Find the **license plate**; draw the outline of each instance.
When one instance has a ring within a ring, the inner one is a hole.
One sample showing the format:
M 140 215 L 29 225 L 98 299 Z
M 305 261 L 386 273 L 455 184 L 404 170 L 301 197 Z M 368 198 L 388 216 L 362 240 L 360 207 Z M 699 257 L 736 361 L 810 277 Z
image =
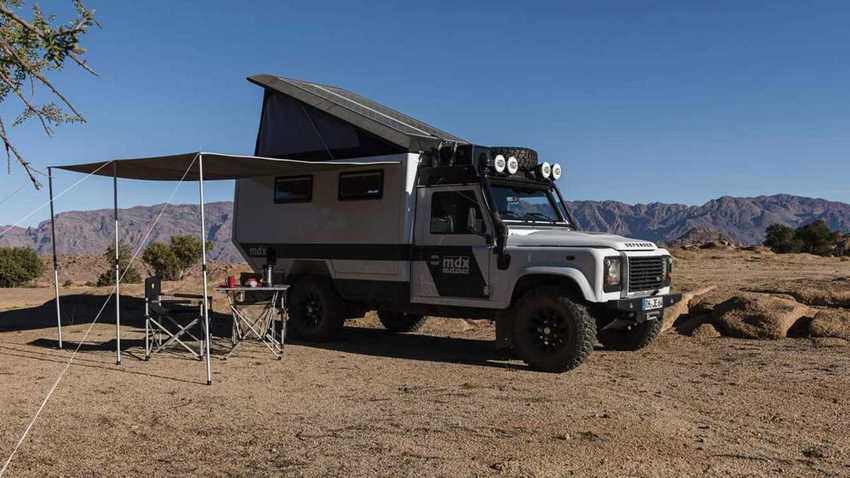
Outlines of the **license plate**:
M 649 310 L 654 310 L 663 308 L 663 297 L 650 297 L 643 299 L 642 310 L 646 311 Z

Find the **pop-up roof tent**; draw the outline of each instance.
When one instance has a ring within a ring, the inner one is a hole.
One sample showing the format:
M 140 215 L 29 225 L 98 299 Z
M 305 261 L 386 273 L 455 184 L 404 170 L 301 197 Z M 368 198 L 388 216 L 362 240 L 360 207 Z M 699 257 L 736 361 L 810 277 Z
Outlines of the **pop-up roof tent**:
M 341 88 L 268 75 L 258 75 L 247 78 L 265 89 L 261 118 L 254 156 L 200 152 L 59 166 L 55 168 L 87 174 L 113 177 L 116 257 L 115 261 L 116 299 L 116 350 L 119 365 L 121 361 L 120 328 L 120 273 L 117 264 L 118 226 L 119 222 L 117 192 L 118 178 L 163 181 L 199 181 L 200 219 L 203 250 L 202 256 L 205 340 L 204 347 L 209 352 L 208 289 L 203 184 L 205 180 L 230 180 L 253 177 L 295 174 L 318 167 L 324 169 L 347 169 L 379 165 L 400 164 L 400 161 L 369 161 L 367 157 L 428 150 L 446 143 L 469 144 L 467 141 Z M 62 348 L 61 311 L 59 305 L 59 277 L 55 240 L 53 240 L 54 283 L 59 344 Z M 56 237 L 53 207 L 52 168 L 48 168 L 49 175 L 52 239 Z M 207 383 L 212 383 L 210 353 L 206 353 Z
M 465 140 L 344 89 L 337 87 L 267 75 L 255 75 L 247 79 L 265 89 L 260 127 L 258 132 L 255 155 L 264 157 L 317 160 L 329 160 L 375 156 L 428 150 L 442 143 L 469 144 Z

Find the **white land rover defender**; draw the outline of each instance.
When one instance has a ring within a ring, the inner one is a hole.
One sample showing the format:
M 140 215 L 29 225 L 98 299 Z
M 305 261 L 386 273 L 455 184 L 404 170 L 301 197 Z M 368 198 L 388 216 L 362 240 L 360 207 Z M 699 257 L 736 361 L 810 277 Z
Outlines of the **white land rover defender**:
M 266 89 L 255 155 L 321 162 L 295 176 L 243 179 L 236 182 L 233 241 L 256 271 L 271 263 L 278 279 L 291 285 L 287 301 L 291 327 L 304 340 L 330 340 L 340 331 L 345 320 L 375 309 L 387 329 L 400 332 L 416 331 L 427 315 L 495 320 L 498 344 L 513 351 L 534 369 L 556 372 L 570 370 L 583 362 L 598 341 L 606 347 L 638 349 L 650 344 L 659 332 L 664 309 L 681 299 L 671 292 L 672 259 L 669 253 L 646 241 L 578 230 L 554 182 L 561 174 L 560 166 L 538 161 L 533 149 L 478 146 L 340 88 L 265 75 L 249 78 Z

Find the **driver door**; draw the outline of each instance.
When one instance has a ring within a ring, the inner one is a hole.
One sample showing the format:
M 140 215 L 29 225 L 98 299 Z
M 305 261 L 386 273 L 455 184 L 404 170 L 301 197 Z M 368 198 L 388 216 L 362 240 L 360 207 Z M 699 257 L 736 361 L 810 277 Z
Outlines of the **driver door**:
M 417 189 L 417 216 L 415 226 L 415 240 L 412 266 L 412 302 L 468 306 L 480 305 L 489 301 L 490 293 L 489 277 L 492 227 L 488 216 L 482 214 L 484 203 L 479 186 L 443 186 Z

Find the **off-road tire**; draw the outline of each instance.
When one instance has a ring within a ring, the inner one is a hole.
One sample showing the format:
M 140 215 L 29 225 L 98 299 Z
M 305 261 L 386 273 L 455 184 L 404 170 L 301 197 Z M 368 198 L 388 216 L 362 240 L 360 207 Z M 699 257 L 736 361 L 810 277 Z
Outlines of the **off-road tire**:
M 288 298 L 289 326 L 291 326 L 295 336 L 308 341 L 329 341 L 338 335 L 344 324 L 346 310 L 343 302 L 328 280 L 318 277 L 304 277 L 294 284 Z
M 631 330 L 623 329 L 600 331 L 598 335 L 598 340 L 605 348 L 613 350 L 634 351 L 645 348 L 652 344 L 661 332 L 662 324 L 662 319 L 655 319 L 644 322 L 632 327 Z
M 380 321 L 386 330 L 393 332 L 413 332 L 420 329 L 426 321 L 426 317 L 421 315 L 403 313 L 383 310 L 379 310 L 377 314 Z
M 491 157 L 501 154 L 507 159 L 512 156 L 517 157 L 520 170 L 530 170 L 536 167 L 538 163 L 538 153 L 534 150 L 529 148 L 502 146 L 489 147 L 490 151 Z
M 533 289 L 522 296 L 514 306 L 515 312 L 512 343 L 518 356 L 532 368 L 547 372 L 565 372 L 577 367 L 590 355 L 596 340 L 596 324 L 586 307 L 571 299 L 563 289 L 551 285 Z

